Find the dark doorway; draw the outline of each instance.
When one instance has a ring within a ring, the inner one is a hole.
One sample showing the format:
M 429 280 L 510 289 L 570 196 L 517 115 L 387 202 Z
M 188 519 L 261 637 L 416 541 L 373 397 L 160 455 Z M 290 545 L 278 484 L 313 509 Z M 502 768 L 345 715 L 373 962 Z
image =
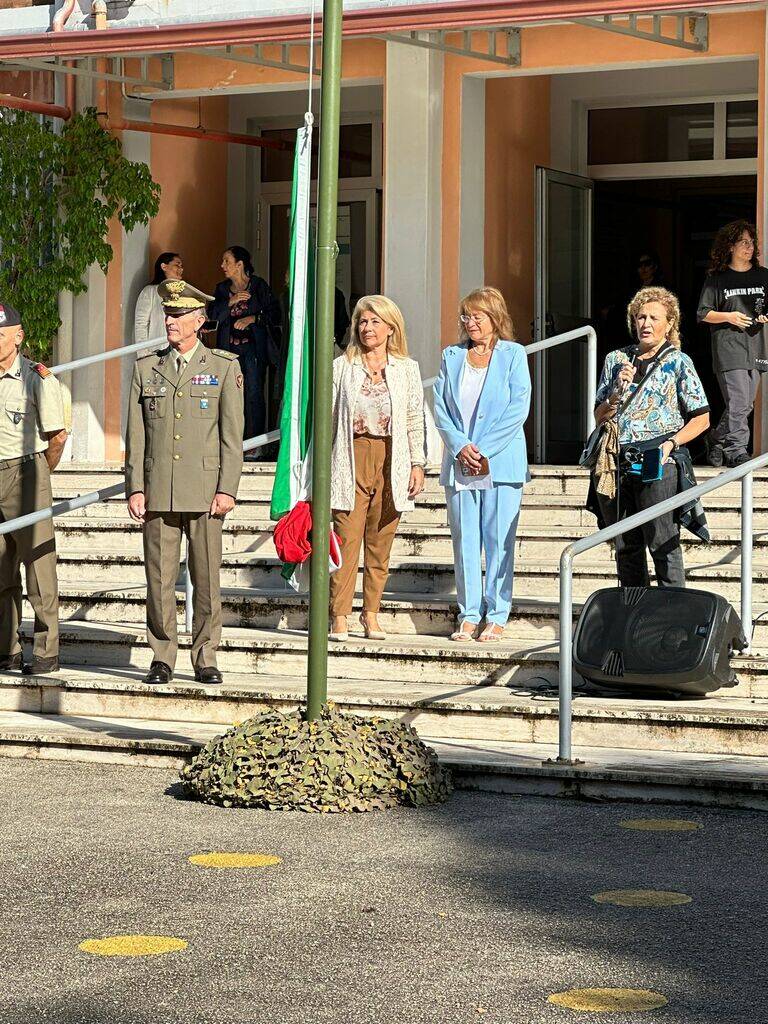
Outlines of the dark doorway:
M 709 329 L 696 324 L 697 301 L 706 275 L 710 247 L 717 228 L 732 220 L 743 218 L 754 221 L 757 207 L 757 181 L 755 176 L 595 182 L 594 195 L 593 272 L 594 319 L 598 332 L 598 366 L 607 352 L 629 341 L 625 318 L 627 304 L 641 284 L 636 267 L 640 256 L 652 252 L 659 257 L 661 282 L 677 294 L 681 304 L 683 349 L 693 359 L 710 401 L 712 422 L 716 422 L 722 411 L 722 401 L 712 367 Z M 700 458 L 704 447 L 701 441 L 692 453 Z

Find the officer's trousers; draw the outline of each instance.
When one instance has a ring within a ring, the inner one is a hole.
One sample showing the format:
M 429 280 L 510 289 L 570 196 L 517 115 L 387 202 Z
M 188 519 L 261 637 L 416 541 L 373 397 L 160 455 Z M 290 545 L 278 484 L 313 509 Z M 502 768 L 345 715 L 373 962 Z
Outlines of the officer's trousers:
M 193 586 L 193 616 L 191 658 L 193 668 L 216 667 L 216 655 L 221 635 L 220 573 L 222 554 L 222 518 L 211 518 L 208 512 L 150 512 L 146 514 L 143 534 L 147 591 L 147 621 L 148 639 L 154 658 L 174 669 L 178 647 L 176 584 L 179 571 L 182 534 L 189 540 L 189 569 Z
M 58 594 L 54 530 L 52 519 L 48 518 L 26 528 L 0 536 L 0 658 L 15 655 L 22 650 L 19 638 L 22 610 L 22 586 L 20 566 L 24 564 L 28 598 L 34 613 L 33 655 L 42 658 L 58 657 L 59 651 Z M 13 459 L 0 463 L 0 521 L 7 521 L 52 505 L 52 495 L 49 468 L 43 452 L 25 460 Z
M 460 625 L 465 621 L 477 623 L 483 619 L 490 624 L 505 625 L 510 614 L 514 571 L 514 550 L 523 488 L 522 484 L 495 484 L 487 490 L 458 490 L 450 486 L 446 487 L 448 515 L 453 544 L 456 583 Z M 486 563 L 485 584 L 483 580 L 481 559 L 484 550 Z

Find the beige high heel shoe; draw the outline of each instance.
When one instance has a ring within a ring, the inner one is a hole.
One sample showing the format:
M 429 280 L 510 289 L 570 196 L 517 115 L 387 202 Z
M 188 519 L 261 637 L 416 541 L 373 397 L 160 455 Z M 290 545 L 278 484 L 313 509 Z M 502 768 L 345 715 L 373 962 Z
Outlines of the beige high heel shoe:
M 336 642 L 344 642 L 348 641 L 349 637 L 348 629 L 345 628 L 343 631 L 329 631 L 328 637 L 329 641 Z M 346 616 L 345 618 L 345 624 L 346 622 Z
M 363 628 L 365 637 L 366 639 L 381 640 L 386 639 L 387 634 L 383 630 L 377 629 L 370 629 L 365 618 L 365 614 L 364 613 L 360 615 L 359 620 Z

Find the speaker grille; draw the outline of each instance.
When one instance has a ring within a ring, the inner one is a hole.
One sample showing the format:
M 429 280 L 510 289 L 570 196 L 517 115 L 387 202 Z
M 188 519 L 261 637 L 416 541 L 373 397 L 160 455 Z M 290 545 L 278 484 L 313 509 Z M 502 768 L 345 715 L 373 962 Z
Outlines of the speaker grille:
M 601 667 L 603 672 L 607 675 L 616 678 L 621 678 L 624 674 L 624 660 L 622 652 L 617 650 L 612 650 L 607 653 L 604 659 Z
M 580 620 L 575 655 L 584 666 L 591 666 L 614 678 L 639 674 L 685 673 L 697 666 L 706 653 L 716 611 L 716 598 L 708 593 L 694 590 L 680 591 L 654 587 L 611 589 L 597 592 L 590 601 Z

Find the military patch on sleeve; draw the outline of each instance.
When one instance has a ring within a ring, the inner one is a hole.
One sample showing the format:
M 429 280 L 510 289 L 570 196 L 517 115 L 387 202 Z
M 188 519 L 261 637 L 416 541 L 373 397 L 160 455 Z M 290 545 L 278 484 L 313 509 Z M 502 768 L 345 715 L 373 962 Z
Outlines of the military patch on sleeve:
M 235 378 L 237 388 L 242 390 L 244 382 L 244 378 L 242 373 L 238 373 Z
M 50 369 L 42 363 L 34 364 L 34 368 L 40 377 L 44 379 L 52 375 Z

